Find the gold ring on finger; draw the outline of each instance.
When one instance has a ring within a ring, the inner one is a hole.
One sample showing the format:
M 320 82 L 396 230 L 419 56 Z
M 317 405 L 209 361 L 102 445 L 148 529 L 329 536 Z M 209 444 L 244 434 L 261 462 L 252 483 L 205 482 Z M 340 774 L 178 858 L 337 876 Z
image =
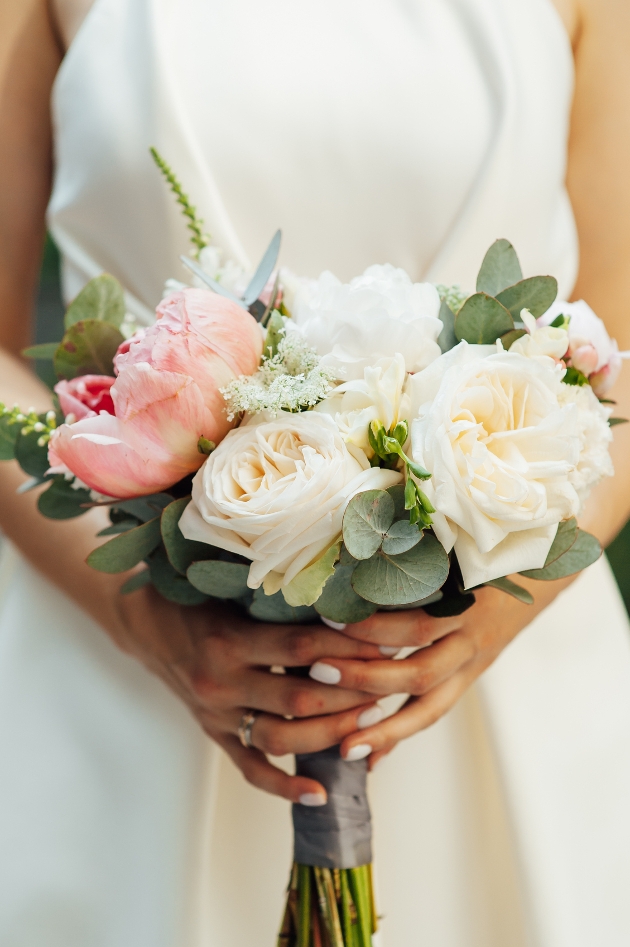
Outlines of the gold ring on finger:
M 258 715 L 255 711 L 249 709 L 242 717 L 237 731 L 239 739 L 243 747 L 249 749 L 253 747 L 252 736 L 252 731 Z

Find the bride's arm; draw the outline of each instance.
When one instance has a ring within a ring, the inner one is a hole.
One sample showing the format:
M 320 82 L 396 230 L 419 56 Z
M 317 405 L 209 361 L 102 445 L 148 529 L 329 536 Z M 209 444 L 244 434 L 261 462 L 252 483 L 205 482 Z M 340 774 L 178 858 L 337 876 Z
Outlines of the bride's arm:
M 610 335 L 618 340 L 621 350 L 630 350 L 630 55 L 630 5 L 616 0 L 557 0 L 557 5 L 575 45 L 576 85 L 571 125 L 567 182 L 576 217 L 580 243 L 580 271 L 573 298 L 584 298 L 606 322 Z M 447 711 L 511 640 L 571 582 L 528 582 L 518 576 L 519 584 L 528 585 L 536 603 L 528 607 L 489 587 L 478 592 L 475 606 L 458 618 L 435 620 L 419 611 L 377 615 L 360 625 L 348 626 L 345 632 L 363 640 L 391 646 L 432 644 L 404 662 L 353 662 L 325 661 L 341 671 L 339 686 L 358 687 L 375 695 L 406 692 L 415 695 L 401 712 L 379 725 L 349 737 L 342 746 L 344 754 L 360 745 L 373 748 L 372 764 L 404 738 L 430 725 Z M 630 424 L 615 427 L 612 453 L 616 474 L 612 480 L 605 480 L 591 497 L 580 523 L 607 545 L 630 517 Z M 630 364 L 626 363 L 610 397 L 616 400 L 615 415 L 630 419 Z
M 149 587 L 122 598 L 118 592 L 124 577 L 95 572 L 84 561 L 96 544 L 95 533 L 108 522 L 101 509 L 67 521 L 49 521 L 37 512 L 37 490 L 19 496 L 15 490 L 26 478 L 15 462 L 1 462 L 0 467 L 0 528 L 38 569 L 94 618 L 121 648 L 139 659 L 183 700 L 204 729 L 225 748 L 252 783 L 296 802 L 301 795 L 322 796 L 323 788 L 310 779 L 291 777 L 270 764 L 261 752 L 243 749 L 235 735 L 245 707 L 266 711 L 254 728 L 258 748 L 277 754 L 323 749 L 357 729 L 361 711 L 374 702 L 369 696 L 345 690 L 334 691 L 312 681 L 266 673 L 261 667 L 303 665 L 325 655 L 371 658 L 379 651 L 326 628 L 321 631 L 248 622 L 227 607 L 185 609 L 163 600 Z M 51 87 L 62 56 L 44 0 L 0 0 L 0 401 L 44 410 L 50 406 L 50 394 L 18 356 L 29 340 L 32 309 L 45 226 L 44 217 L 51 181 L 51 133 L 49 107 Z

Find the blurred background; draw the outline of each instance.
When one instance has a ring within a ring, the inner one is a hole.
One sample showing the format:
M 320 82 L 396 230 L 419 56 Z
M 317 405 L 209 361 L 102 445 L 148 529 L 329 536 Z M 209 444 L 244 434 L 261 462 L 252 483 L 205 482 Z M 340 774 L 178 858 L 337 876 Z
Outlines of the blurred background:
M 51 238 L 47 236 L 39 284 L 36 311 L 35 342 L 39 343 L 59 341 L 63 334 L 63 319 L 64 309 L 61 297 L 59 271 L 59 254 Z M 613 569 L 628 611 L 630 614 L 630 521 L 617 538 L 608 548 L 606 552 Z M 37 362 L 37 371 L 41 378 L 51 386 L 55 383 L 55 377 L 50 363 Z

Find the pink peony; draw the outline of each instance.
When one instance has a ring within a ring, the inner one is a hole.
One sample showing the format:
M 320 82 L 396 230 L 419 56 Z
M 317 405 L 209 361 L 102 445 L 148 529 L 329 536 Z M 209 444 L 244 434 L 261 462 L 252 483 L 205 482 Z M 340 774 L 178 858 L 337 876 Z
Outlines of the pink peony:
M 84 375 L 69 381 L 61 381 L 55 386 L 54 391 L 58 395 L 60 406 L 65 416 L 75 420 L 79 420 L 96 415 L 103 411 L 114 415 L 114 407 L 110 390 L 115 380 L 112 376 L 92 375 Z
M 73 425 L 64 424 L 53 433 L 48 450 L 51 467 L 67 468 L 89 487 L 103 494 L 120 498 L 144 495 L 166 489 L 204 463 L 197 446 L 200 436 L 218 444 L 231 427 L 219 389 L 241 374 L 251 374 L 258 368 L 263 341 L 259 326 L 245 310 L 230 301 L 205 290 L 189 289 L 169 295 L 158 308 L 158 322 L 122 345 L 114 360 L 118 376 L 110 390 L 114 414 L 85 415 Z

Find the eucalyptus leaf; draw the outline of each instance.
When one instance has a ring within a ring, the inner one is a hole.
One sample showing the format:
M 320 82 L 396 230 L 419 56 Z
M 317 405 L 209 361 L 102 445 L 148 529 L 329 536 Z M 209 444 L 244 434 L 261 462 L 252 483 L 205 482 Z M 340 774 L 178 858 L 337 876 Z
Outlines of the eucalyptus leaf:
M 18 434 L 15 443 L 15 457 L 23 470 L 31 476 L 41 478 L 45 478 L 50 465 L 48 459 L 48 444 L 43 445 L 38 444 L 41 434 L 33 431 L 27 434 Z M 38 416 L 40 421 L 45 421 L 45 413 Z
M 66 330 L 77 323 L 89 320 L 96 320 L 106 322 L 119 329 L 125 317 L 126 310 L 123 291 L 119 282 L 112 275 L 104 273 L 88 282 L 67 309 L 64 320 Z
M 510 595 L 525 604 L 533 604 L 534 599 L 530 592 L 512 581 L 506 577 L 501 577 L 489 581 L 484 584 L 502 591 Z
M 123 584 L 120 589 L 120 594 L 124 595 L 129 594 L 151 583 L 151 576 L 149 568 L 144 570 L 134 575 Z
M 333 575 L 335 568 L 335 563 L 339 557 L 341 538 L 339 541 L 330 546 L 314 563 L 299 572 L 287 585 L 282 588 L 282 594 L 289 605 L 293 607 L 311 606 L 318 600 L 329 577 Z
M 97 570 L 112 574 L 126 571 L 147 558 L 160 543 L 161 539 L 160 526 L 160 517 L 156 518 L 122 534 L 117 536 L 93 550 L 87 558 L 88 565 Z
M 611 417 L 607 420 L 610 427 L 616 426 L 622 424 L 628 423 L 628 419 L 619 417 Z
M 413 525 L 407 520 L 400 520 L 393 523 L 389 529 L 383 540 L 382 547 L 383 552 L 390 555 L 395 555 L 403 553 L 412 548 L 420 542 L 423 537 L 423 533 L 419 529 L 417 525 Z
M 262 621 L 286 624 L 300 624 L 319 621 L 318 612 L 311 606 L 305 606 L 294 608 L 287 604 L 281 591 L 269 597 L 265 595 L 264 590 L 260 588 L 255 591 L 253 600 L 248 610 L 251 616 Z
M 401 555 L 389 556 L 380 551 L 376 553 L 370 558 L 359 563 L 352 576 L 352 584 L 356 592 L 362 597 L 377 604 L 392 605 L 411 604 L 429 596 L 441 588 L 447 578 L 449 570 L 449 560 L 444 548 L 432 534 L 427 534 L 421 543 Z
M 449 351 L 459 342 L 455 334 L 455 315 L 445 300 L 442 300 L 439 312 L 439 318 L 444 326 L 437 340 L 442 353 Z
M 577 520 L 573 517 L 567 520 L 561 521 L 558 525 L 556 535 L 551 546 L 545 562 L 545 568 L 562 556 L 571 548 L 577 539 L 578 531 Z
M 19 496 L 26 493 L 36 488 L 49 481 L 51 477 L 38 477 L 34 476 L 25 481 L 17 488 L 16 492 Z
M 3 415 L 0 419 L 0 461 L 14 459 L 15 455 L 15 443 L 20 430 L 20 424 L 9 424 L 9 418 Z
M 90 491 L 82 488 L 76 489 L 62 476 L 56 476 L 52 481 L 48 489 L 41 493 L 38 499 L 38 508 L 40 513 L 48 518 L 65 520 L 77 517 L 87 512 L 88 508 L 87 504 L 91 504 Z
M 356 560 L 352 560 L 352 564 L 348 565 L 337 564 L 334 573 L 325 584 L 321 595 L 315 604 L 315 608 L 320 615 L 332 621 L 343 623 L 353 623 L 362 621 L 368 618 L 377 611 L 377 605 L 364 599 L 356 593 L 351 584 L 352 575 L 356 566 Z
M 194 561 L 189 567 L 186 574 L 189 582 L 201 592 L 219 599 L 237 599 L 246 594 L 248 588 L 247 583 L 249 572 L 249 567 L 243 564 L 233 563 L 216 560 Z
M 154 518 L 173 502 L 173 498 L 169 494 L 163 493 L 159 493 L 115 502 L 113 509 L 135 517 L 143 522 L 146 522 Z
M 343 539 L 348 550 L 353 557 L 360 560 L 367 560 L 380 548 L 383 538 L 393 521 L 395 509 L 394 501 L 390 494 L 381 490 L 368 490 L 353 497 L 345 512 L 343 520 Z
M 22 350 L 22 355 L 27 358 L 39 360 L 49 360 L 53 359 L 55 353 L 60 343 L 56 342 L 44 343 L 28 347 Z
M 53 364 L 58 378 L 69 380 L 84 374 L 114 375 L 113 360 L 118 348 L 125 339 L 117 328 L 109 323 L 96 320 L 88 320 L 75 323 L 69 327 L 54 355 Z
M 559 579 L 578 573 L 599 559 L 602 552 L 601 546 L 596 538 L 583 530 L 578 529 L 576 540 L 568 551 L 542 569 L 523 571 L 522 575 L 529 578 L 547 581 Z
M 285 334 L 284 319 L 278 311 L 273 311 L 269 320 L 267 330 L 264 349 L 264 355 L 271 358 L 277 354 L 279 344 Z
M 191 584 L 186 577 L 177 572 L 170 563 L 163 545 L 159 545 L 151 555 L 148 561 L 151 580 L 157 591 L 167 600 L 181 605 L 192 606 L 201 604 L 207 600 L 208 596 L 200 591 Z
M 138 520 L 129 518 L 131 519 L 121 520 L 102 530 L 97 533 L 97 537 L 118 535 L 132 529 L 139 525 Z
M 467 298 L 455 319 L 455 334 L 459 340 L 464 340 L 471 344 L 494 344 L 498 338 L 515 328 L 511 314 L 494 297 L 481 293 L 477 293 Z
M 534 318 L 538 318 L 549 309 L 557 297 L 558 289 L 557 280 L 551 276 L 535 276 L 520 281 L 498 294 L 497 299 L 505 308 L 509 310 L 515 320 L 520 319 L 522 309 L 528 309 Z
M 409 520 L 409 514 L 405 507 L 405 486 L 402 484 L 397 484 L 387 489 L 387 491 L 394 501 L 394 522 L 401 520 Z
M 498 239 L 491 245 L 484 258 L 477 279 L 476 288 L 478 292 L 486 293 L 491 296 L 495 296 L 508 287 L 522 280 L 522 270 L 515 250 L 511 243 L 505 239 Z
M 179 528 L 179 521 L 186 507 L 190 501 L 190 497 L 185 497 L 174 501 L 164 508 L 161 519 L 161 527 L 162 537 L 168 558 L 171 564 L 180 574 L 185 575 L 190 565 L 196 561 L 215 558 L 220 551 L 211 545 L 186 539 Z
M 504 350 L 509 351 L 513 343 L 527 334 L 526 330 L 520 328 L 516 328 L 500 336 Z

